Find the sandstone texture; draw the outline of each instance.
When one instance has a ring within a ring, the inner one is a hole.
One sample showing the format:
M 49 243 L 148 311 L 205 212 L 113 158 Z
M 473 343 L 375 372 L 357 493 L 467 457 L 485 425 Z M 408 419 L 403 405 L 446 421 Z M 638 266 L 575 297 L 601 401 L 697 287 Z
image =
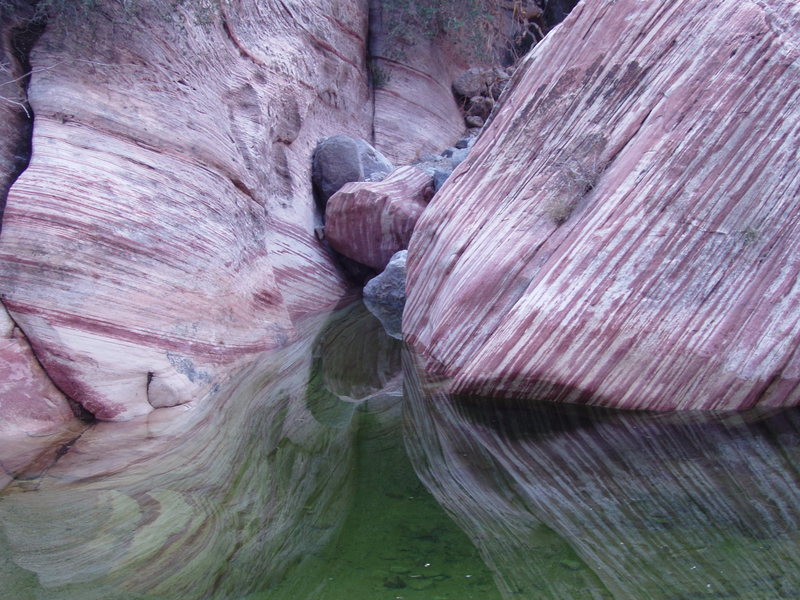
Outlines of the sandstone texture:
M 367 18 L 361 1 L 224 3 L 221 12 L 203 21 L 189 2 L 165 16 L 157 3 L 128 14 L 116 2 L 92 13 L 87 21 L 50 25 L 32 50 L 29 99 L 34 115 L 32 163 L 10 189 L 0 240 L 0 294 L 11 317 L 27 336 L 42 365 L 63 392 L 101 419 L 124 419 L 183 402 L 215 387 L 238 360 L 292 339 L 297 316 L 326 307 L 344 293 L 346 286 L 327 251 L 312 234 L 318 220 L 312 196 L 309 158 L 319 140 L 334 133 L 367 137 L 371 113 L 365 63 Z
M 17 434 L 38 435 L 62 428 L 73 422 L 75 418 L 67 400 L 42 370 L 31 350 L 30 346 L 21 331 L 16 327 L 6 311 L 0 305 L 0 416 L 0 435 Z
M 718 3 L 620 0 L 582 3 L 521 63 L 483 135 L 419 221 L 409 249 L 405 338 L 421 354 L 427 368 L 449 380 L 449 389 L 461 393 L 530 397 L 642 409 L 742 409 L 757 404 L 788 405 L 800 403 L 800 222 L 795 215 L 800 189 L 797 150 L 800 145 L 800 5 L 789 0 L 752 0 Z
M 371 2 L 370 66 L 374 89 L 374 142 L 377 148 L 395 162 L 406 163 L 453 143 L 464 132 L 464 116 L 460 105 L 453 96 L 453 83 L 471 67 L 490 67 L 499 64 L 510 65 L 538 39 L 545 24 L 539 3 L 532 0 L 479 0 L 441 0 L 434 2 Z M 539 33 L 531 38 L 531 27 Z
M 451 143 L 461 135 L 464 129 L 463 118 L 451 90 L 451 82 L 467 65 L 447 43 L 425 40 L 407 50 L 402 57 L 394 58 L 383 57 L 376 61 L 373 73 L 377 72 L 383 80 L 375 88 L 374 134 L 376 147 L 395 162 L 410 162 L 422 154 L 434 151 Z
M 417 167 L 407 166 L 399 168 L 381 182 L 348 183 L 330 199 L 326 212 L 325 238 L 335 250 L 347 257 L 381 272 L 395 253 L 407 247 L 416 223 L 433 194 L 433 178 Z

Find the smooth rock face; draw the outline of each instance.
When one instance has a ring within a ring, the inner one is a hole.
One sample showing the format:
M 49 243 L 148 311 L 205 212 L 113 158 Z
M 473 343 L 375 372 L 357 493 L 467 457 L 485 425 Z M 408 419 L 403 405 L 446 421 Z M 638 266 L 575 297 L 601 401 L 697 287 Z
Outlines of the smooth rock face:
M 324 211 L 328 201 L 332 195 L 341 189 L 345 183 L 379 179 L 393 169 L 391 162 L 364 140 L 339 135 L 327 138 L 321 142 L 314 152 L 312 172 L 312 176 L 320 207 Z
M 406 297 L 405 289 L 407 250 L 402 250 L 393 256 L 383 272 L 368 282 L 363 291 L 363 300 L 369 311 L 379 319 L 390 336 L 402 340 L 402 320 Z
M 800 6 L 788 0 L 716 3 L 618 0 L 613 3 L 584 2 L 523 61 L 496 110 L 488 128 L 419 221 L 409 249 L 408 301 L 404 322 L 405 337 L 423 357 L 429 369 L 449 379 L 452 391 L 593 403 L 639 409 L 739 409 L 757 404 L 788 405 L 800 403 L 800 311 L 800 221 L 794 213 L 800 192 L 796 153 L 800 142 L 800 50 L 794 38 L 800 24 Z
M 407 163 L 428 152 L 434 152 L 449 144 L 462 135 L 464 129 L 463 118 L 451 91 L 451 82 L 465 66 L 463 57 L 445 41 L 425 40 L 406 50 L 402 58 L 379 60 L 376 67 L 385 73 L 385 83 L 375 89 L 374 139 L 376 147 L 395 162 Z
M 433 194 L 433 181 L 431 176 L 416 167 L 408 166 L 399 168 L 381 182 L 349 183 L 331 198 L 327 206 L 325 235 L 332 248 L 351 259 L 379 271 L 383 270 L 395 253 L 407 247 L 415 225 Z
M 59 388 L 101 419 L 124 419 L 183 402 L 215 387 L 239 360 L 292 338 L 296 317 L 332 303 L 347 289 L 329 254 L 313 235 L 315 220 L 309 158 L 318 139 L 335 132 L 361 137 L 367 135 L 370 112 L 365 57 L 366 16 L 361 1 L 325 1 L 311 5 L 272 1 L 225 4 L 213 24 L 200 24 L 189 3 L 168 18 L 145 10 L 135 18 L 104 11 L 94 11 L 89 22 L 66 29 L 48 28 L 31 53 L 33 72 L 29 93 L 35 116 L 32 163 L 10 190 L 0 243 L 0 289 L 6 307 L 28 338 L 39 359 Z

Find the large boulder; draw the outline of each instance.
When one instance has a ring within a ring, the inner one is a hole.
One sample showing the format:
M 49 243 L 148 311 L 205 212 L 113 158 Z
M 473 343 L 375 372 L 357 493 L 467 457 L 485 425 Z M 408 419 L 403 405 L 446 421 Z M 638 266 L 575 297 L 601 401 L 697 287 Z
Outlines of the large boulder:
M 800 247 L 796 153 L 800 138 L 800 47 L 794 42 L 800 21 L 800 5 L 790 0 L 699 3 L 688 0 L 618 0 L 613 6 L 597 2 L 580 3 L 570 16 L 526 57 L 482 136 L 419 221 L 409 248 L 408 300 L 403 331 L 429 370 L 449 379 L 449 388 L 457 392 L 599 403 L 635 409 L 739 409 L 757 404 L 788 405 L 800 403 Z
M 394 169 L 391 162 L 364 140 L 341 135 L 328 137 L 320 143 L 315 150 L 312 163 L 312 178 L 321 210 L 325 210 L 328 200 L 348 182 L 357 182 L 373 179 L 380 179 Z
M 349 258 L 380 272 L 395 253 L 407 247 L 415 225 L 433 194 L 433 178 L 422 170 L 412 166 L 400 167 L 383 181 L 347 184 L 329 200 L 326 215 L 325 236 L 332 248 Z
M 334 131 L 360 137 L 368 135 L 371 119 L 365 61 L 367 24 L 362 1 L 325 0 L 308 5 L 267 0 L 259 3 L 223 3 L 211 22 L 199 23 L 196 4 L 149 3 L 134 15 L 114 1 L 88 13 L 84 22 L 51 23 L 31 51 L 29 99 L 34 115 L 32 162 L 10 190 L 0 240 L 0 292 L 8 311 L 29 340 L 40 362 L 60 389 L 101 419 L 129 418 L 213 392 L 238 364 L 266 348 L 283 345 L 294 336 L 298 317 L 327 307 L 347 290 L 330 252 L 313 235 L 317 214 L 313 200 L 309 158 L 318 140 Z

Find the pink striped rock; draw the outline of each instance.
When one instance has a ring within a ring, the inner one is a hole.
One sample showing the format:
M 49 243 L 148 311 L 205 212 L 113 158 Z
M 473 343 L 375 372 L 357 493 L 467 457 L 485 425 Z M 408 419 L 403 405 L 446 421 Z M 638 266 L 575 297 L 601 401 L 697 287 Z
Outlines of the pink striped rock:
M 332 248 L 345 256 L 381 272 L 395 253 L 407 247 L 416 223 L 433 194 L 433 181 L 430 175 L 412 165 L 395 169 L 385 180 L 378 182 L 354 182 L 346 184 L 330 198 L 326 210 L 325 236 Z
M 29 435 L 39 435 L 60 429 L 76 420 L 65 397 L 53 384 L 40 367 L 25 337 L 19 329 L 15 327 L 7 312 L 0 305 L 0 413 L 3 417 L 0 421 L 0 435 L 22 433 Z
M 434 153 L 451 144 L 463 134 L 465 127 L 462 113 L 455 101 L 451 88 L 452 81 L 468 66 L 457 52 L 445 42 L 425 40 L 406 51 L 402 59 L 381 58 L 376 64 L 387 81 L 375 89 L 374 146 L 394 162 L 407 163 L 427 153 Z
M 790 0 L 747 0 L 718 3 L 619 0 L 583 3 L 525 59 L 488 128 L 419 221 L 410 246 L 404 333 L 431 371 L 449 378 L 452 392 L 520 396 L 640 409 L 739 409 L 756 405 L 793 405 L 800 402 L 800 229 L 797 149 L 800 145 L 800 5 Z
M 33 72 L 29 93 L 35 116 L 32 163 L 10 190 L 0 241 L 0 290 L 6 307 L 58 388 L 101 419 L 126 419 L 185 401 L 216 388 L 234 366 L 266 348 L 280 346 L 293 337 L 297 316 L 327 307 L 347 290 L 328 252 L 312 235 L 317 218 L 312 198 L 309 157 L 319 139 L 333 133 L 367 136 L 371 114 L 365 63 L 366 16 L 361 2 L 324 0 L 311 5 L 269 1 L 226 3 L 212 23 L 200 24 L 190 2 L 167 19 L 155 9 L 135 15 L 112 14 L 117 4 L 92 13 L 90 22 L 70 28 L 49 27 L 31 53 Z

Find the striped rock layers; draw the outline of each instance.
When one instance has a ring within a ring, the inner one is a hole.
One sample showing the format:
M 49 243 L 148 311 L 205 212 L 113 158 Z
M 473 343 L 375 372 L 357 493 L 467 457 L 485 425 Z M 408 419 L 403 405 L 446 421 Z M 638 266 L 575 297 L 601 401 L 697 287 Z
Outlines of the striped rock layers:
M 641 409 L 739 409 L 757 404 L 788 405 L 800 402 L 800 222 L 797 211 L 800 183 L 797 149 L 800 145 L 800 6 L 788 0 L 752 0 L 718 3 L 619 0 L 583 3 L 525 59 L 483 135 L 419 220 L 409 250 L 408 302 L 404 318 L 404 336 L 422 355 L 428 370 L 450 379 L 450 390 L 489 395 L 522 396 Z
M 405 166 L 397 169 L 382 181 L 374 182 L 353 182 L 345 184 L 340 191 L 332 196 L 326 208 L 326 219 L 325 236 L 332 248 L 351 259 L 379 271 L 383 270 L 396 252 L 407 248 L 415 225 L 433 194 L 433 181 L 430 175 L 413 166 Z
M 364 61 L 367 25 L 361 1 L 314 2 L 228 2 L 206 23 L 193 2 L 174 9 L 150 5 L 130 14 L 115 3 L 92 13 L 88 23 L 52 23 L 32 50 L 29 96 L 34 115 L 32 163 L 10 190 L 0 241 L 0 289 L 4 304 L 58 387 L 101 419 L 123 419 L 188 400 L 216 386 L 239 359 L 292 338 L 296 316 L 330 305 L 346 288 L 329 255 L 312 235 L 315 219 L 309 171 L 311 151 L 321 137 L 335 133 L 365 136 L 370 122 L 369 92 Z

